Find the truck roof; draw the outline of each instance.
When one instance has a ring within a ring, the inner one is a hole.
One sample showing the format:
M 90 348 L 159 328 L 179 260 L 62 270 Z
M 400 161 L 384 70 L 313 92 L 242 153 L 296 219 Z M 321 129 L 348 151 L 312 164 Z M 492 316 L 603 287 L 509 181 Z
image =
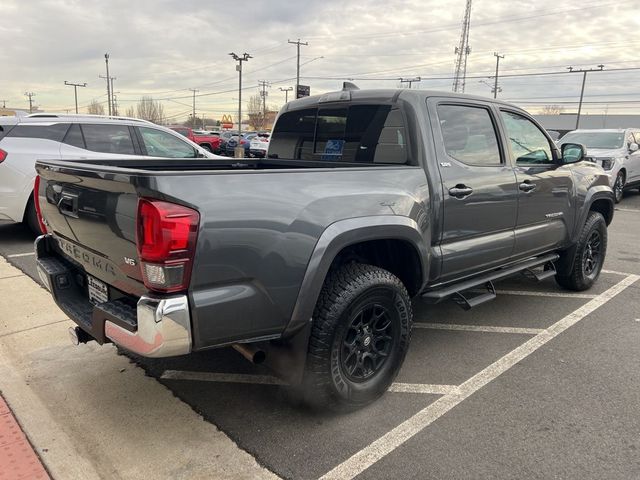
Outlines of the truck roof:
M 393 102 L 401 96 L 405 99 L 413 98 L 417 100 L 422 100 L 431 97 L 444 97 L 476 100 L 495 103 L 503 105 L 513 107 L 515 106 L 497 99 L 480 96 L 456 93 L 446 91 L 432 90 L 390 89 L 361 89 L 345 87 L 341 90 L 302 98 L 291 101 L 283 108 L 286 110 L 291 110 L 314 106 L 324 103 L 346 101 L 358 101 Z

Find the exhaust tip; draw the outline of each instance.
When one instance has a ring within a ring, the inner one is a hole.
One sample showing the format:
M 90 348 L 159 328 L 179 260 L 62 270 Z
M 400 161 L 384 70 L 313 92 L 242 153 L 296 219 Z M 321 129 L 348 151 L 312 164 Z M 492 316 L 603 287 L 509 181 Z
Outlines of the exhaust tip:
M 266 358 L 266 354 L 265 351 L 256 348 L 249 344 L 233 344 L 232 347 L 242 355 L 250 362 L 256 364 L 260 364 L 264 362 Z

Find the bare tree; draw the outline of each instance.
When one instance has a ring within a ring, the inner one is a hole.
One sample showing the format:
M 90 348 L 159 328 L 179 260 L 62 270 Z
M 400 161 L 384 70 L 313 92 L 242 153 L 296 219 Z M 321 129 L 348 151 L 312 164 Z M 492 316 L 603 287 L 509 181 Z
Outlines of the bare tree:
M 132 118 L 136 116 L 135 114 L 135 110 L 133 106 L 132 106 L 128 108 L 127 109 L 125 113 L 126 118 L 127 117 L 131 117 Z
M 247 110 L 249 118 L 249 123 L 251 127 L 255 130 L 262 130 L 264 126 L 263 109 L 263 102 L 261 96 L 257 94 L 250 97 L 247 103 Z
M 98 101 L 94 99 L 88 104 L 87 109 L 87 114 L 104 115 L 105 111 L 104 106 L 97 102 Z
M 545 105 L 541 110 L 541 114 L 546 115 L 558 115 L 564 112 L 564 107 L 560 105 L 551 104 L 549 105 Z
M 153 100 L 153 98 L 149 96 L 143 96 L 136 107 L 137 115 L 138 118 L 150 121 L 157 124 L 163 123 L 164 117 L 164 109 L 162 104 L 158 101 Z

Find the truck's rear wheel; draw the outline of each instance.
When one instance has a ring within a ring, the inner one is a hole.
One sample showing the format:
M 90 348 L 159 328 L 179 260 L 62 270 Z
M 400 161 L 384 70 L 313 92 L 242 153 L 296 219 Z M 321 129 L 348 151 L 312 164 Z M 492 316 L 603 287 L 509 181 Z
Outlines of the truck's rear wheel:
M 556 275 L 556 280 L 559 285 L 565 288 L 576 291 L 581 291 L 590 288 L 597 279 L 603 266 L 606 254 L 607 240 L 607 226 L 604 218 L 600 212 L 590 211 L 579 238 L 573 261 L 573 266 L 570 272 L 566 276 Z
M 410 341 L 412 318 L 412 310 L 409 296 L 402 282 L 390 272 L 374 266 L 353 263 L 344 266 L 331 273 L 326 280 L 315 308 L 303 386 L 305 400 L 313 406 L 335 409 L 351 409 L 366 405 L 381 396 L 394 380 L 404 360 Z

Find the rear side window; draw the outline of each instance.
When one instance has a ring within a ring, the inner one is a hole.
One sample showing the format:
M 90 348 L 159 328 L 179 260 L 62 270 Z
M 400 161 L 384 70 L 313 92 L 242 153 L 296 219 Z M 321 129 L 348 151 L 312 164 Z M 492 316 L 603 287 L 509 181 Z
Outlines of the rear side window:
M 82 130 L 87 149 L 93 151 L 105 153 L 122 154 L 136 154 L 128 126 L 124 125 L 98 124 L 90 125 L 82 125 Z
M 402 113 L 388 105 L 352 105 L 348 106 L 315 108 L 284 113 L 278 120 L 270 141 L 269 156 L 273 158 L 335 162 L 396 164 L 404 164 L 407 160 L 406 135 Z
M 62 141 L 69 127 L 69 123 L 57 123 L 50 125 L 40 125 L 24 124 L 15 126 L 7 135 L 7 137 L 26 138 L 33 138 L 49 140 L 60 142 Z
M 76 147 L 84 149 L 85 145 L 81 130 L 79 124 L 72 124 L 63 141 L 66 144 Z
M 437 108 L 440 126 L 445 148 L 447 155 L 466 164 L 484 166 L 495 166 L 501 164 L 501 158 L 495 129 L 489 112 L 486 108 L 462 105 L 439 105 Z

